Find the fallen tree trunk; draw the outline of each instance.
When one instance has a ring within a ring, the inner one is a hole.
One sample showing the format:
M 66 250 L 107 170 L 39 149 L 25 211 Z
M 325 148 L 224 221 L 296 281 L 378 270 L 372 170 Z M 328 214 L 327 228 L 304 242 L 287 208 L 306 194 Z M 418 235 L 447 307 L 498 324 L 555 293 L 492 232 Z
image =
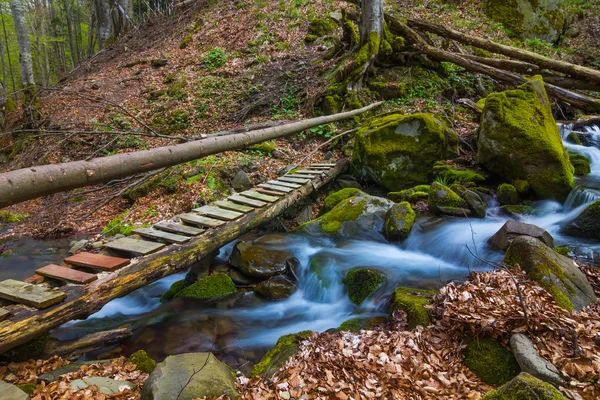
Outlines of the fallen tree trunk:
M 348 168 L 349 160 L 344 159 L 339 161 L 335 167 L 323 174 L 321 180 L 306 184 L 276 202 L 247 214 L 235 221 L 230 222 L 217 229 L 212 229 L 182 245 L 172 245 L 163 250 L 148 256 L 133 260 L 131 264 L 116 271 L 108 273 L 97 280 L 85 286 L 77 285 L 62 286 L 61 290 L 67 294 L 67 298 L 61 303 L 48 309 L 36 310 L 20 305 L 3 306 L 14 315 L 0 323 L 0 353 L 4 353 L 18 345 L 25 343 L 58 326 L 71 320 L 83 318 L 99 310 L 107 303 L 166 276 L 183 271 L 221 247 L 247 232 L 278 216 L 297 201 L 306 197 L 334 179 L 339 174 Z
M 471 71 L 481 73 L 512 84 L 520 85 L 528 81 L 524 78 L 516 74 L 467 59 L 456 53 L 447 51 L 431 46 L 421 39 L 417 33 L 407 25 L 396 20 L 390 20 L 389 25 L 391 29 L 399 32 L 409 39 L 418 50 L 431 57 L 437 60 L 449 62 L 460 66 Z M 545 82 L 545 86 L 547 93 L 551 96 L 564 101 L 576 107 L 589 111 L 596 111 L 600 110 L 600 103 L 594 99 L 559 87 Z
M 379 106 L 383 103 L 376 103 L 357 110 L 300 121 L 284 125 L 243 133 L 206 138 L 193 142 L 122 154 L 89 160 L 47 165 L 22 169 L 0 174 L 0 208 L 24 201 L 58 192 L 107 182 L 117 179 L 188 162 L 209 155 L 227 151 L 242 149 L 250 145 L 290 135 L 317 126 L 353 117 Z
M 548 69 L 564 73 L 574 78 L 592 83 L 600 84 L 600 71 L 562 61 L 555 60 L 545 56 L 525 50 L 500 44 L 487 39 L 480 38 L 459 32 L 442 26 L 419 20 L 408 19 L 407 26 L 421 31 L 425 31 L 469 45 L 513 58 L 519 60 L 535 64 L 542 69 Z
M 540 69 L 537 65 L 521 61 L 514 60 L 483 57 L 473 55 L 465 53 L 459 53 L 460 56 L 469 60 L 477 62 L 496 68 L 520 73 L 525 74 L 533 75 L 540 72 Z

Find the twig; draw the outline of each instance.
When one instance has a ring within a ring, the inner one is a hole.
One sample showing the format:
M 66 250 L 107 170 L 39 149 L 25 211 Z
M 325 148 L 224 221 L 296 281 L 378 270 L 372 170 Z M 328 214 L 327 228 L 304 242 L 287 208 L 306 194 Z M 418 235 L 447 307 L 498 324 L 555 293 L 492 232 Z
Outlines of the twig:
M 347 131 L 335 136 L 318 146 L 316 149 L 312 151 L 296 164 L 295 163 L 294 167 L 298 167 L 299 166 L 305 161 L 318 151 L 323 147 L 332 142 L 336 139 L 348 134 L 356 132 L 359 128 L 355 128 Z
M 207 179 L 210 174 L 210 173 L 216 164 L 218 162 L 216 161 L 215 160 L 207 172 L 203 179 L 201 183 L 203 184 L 205 183 Z

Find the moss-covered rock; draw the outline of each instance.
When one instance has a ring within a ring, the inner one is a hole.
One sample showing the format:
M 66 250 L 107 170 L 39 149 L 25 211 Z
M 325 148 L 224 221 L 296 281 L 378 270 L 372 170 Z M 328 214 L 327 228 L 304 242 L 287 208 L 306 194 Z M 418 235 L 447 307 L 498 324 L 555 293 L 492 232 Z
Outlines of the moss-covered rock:
M 457 157 L 458 153 L 458 136 L 442 120 L 431 114 L 421 114 L 405 115 L 398 113 L 393 113 L 373 119 L 361 126 L 355 137 L 355 146 L 352 159 L 353 171 L 358 178 L 375 182 L 392 191 L 398 191 L 418 185 L 427 183 L 432 176 L 433 168 L 436 161 Z
M 509 215 L 514 217 L 516 216 L 529 215 L 533 215 L 535 211 L 533 207 L 525 205 L 506 205 L 501 207 L 501 209 Z
M 143 372 L 150 374 L 155 369 L 156 365 L 156 361 L 149 357 L 144 350 L 138 350 L 130 356 L 127 360 L 128 361 L 136 365 L 137 369 Z
M 578 145 L 581 145 L 582 143 L 579 137 L 576 132 L 571 132 L 571 133 L 567 135 L 566 140 L 567 142 Z
M 486 214 L 487 206 L 486 202 L 482 199 L 481 194 L 475 190 L 471 190 L 464 186 L 460 184 L 454 184 L 450 186 L 451 191 L 452 190 L 462 198 L 467 204 L 470 210 L 475 217 L 480 218 L 485 218 Z
M 432 304 L 432 297 L 439 293 L 434 290 L 423 290 L 404 287 L 398 287 L 393 291 L 391 298 L 391 303 L 389 309 L 390 318 L 396 311 L 401 310 L 407 313 L 408 329 L 412 330 L 418 326 L 427 326 L 431 324 L 431 311 L 424 307 Z
M 226 298 L 237 293 L 237 289 L 231 278 L 228 275 L 216 273 L 199 279 L 193 284 L 179 291 L 174 297 L 206 301 L 214 301 Z
M 343 200 L 356 196 L 363 192 L 356 188 L 346 188 L 341 190 L 340 190 L 329 195 L 324 201 L 324 211 L 328 211 L 332 209 Z
M 37 384 L 27 383 L 25 384 L 17 385 L 17 387 L 28 395 L 32 396 L 31 395 L 35 390 L 37 386 L 35 385 Z
M 553 296 L 557 304 L 568 310 L 579 310 L 588 305 L 596 302 L 596 297 L 592 288 L 586 277 L 570 259 L 554 252 L 552 248 L 546 245 L 537 239 L 529 236 L 520 236 L 513 240 L 506 253 L 504 261 L 507 265 L 514 266 L 518 265 L 526 272 L 528 277 L 536 282 Z
M 381 317 L 363 318 L 354 318 L 343 322 L 336 330 L 342 331 L 357 332 L 361 330 L 371 330 L 377 326 L 383 325 L 387 323 L 387 318 L 380 316 Z
M 446 92 L 452 90 L 450 83 L 436 72 L 421 66 L 411 66 L 409 67 L 396 67 L 386 68 L 379 71 L 376 78 L 369 81 L 367 85 L 371 91 L 377 93 L 382 99 L 387 100 L 402 98 L 409 100 L 416 97 L 416 93 L 425 98 L 431 99 L 442 96 Z
M 242 273 L 251 277 L 265 279 L 283 273 L 287 268 L 287 260 L 293 256 L 286 251 L 280 250 L 274 250 L 258 245 L 254 245 L 247 242 L 238 242 L 234 247 L 230 256 L 229 261 L 230 265 L 240 270 Z
M 439 162 L 433 166 L 433 173 L 434 177 L 439 178 L 449 183 L 478 182 L 482 182 L 486 180 L 485 174 L 466 168 L 462 168 L 452 165 Z
M 477 157 L 479 162 L 489 170 L 509 181 L 523 179 L 529 182 L 533 191 L 538 198 L 564 201 L 574 186 L 573 169 L 561 139 L 541 77 L 535 77 L 515 90 L 491 94 L 487 97 L 480 124 Z
M 404 239 L 408 237 L 415 221 L 416 214 L 408 202 L 402 202 L 397 204 L 396 204 L 390 208 L 387 214 L 385 222 L 385 236 L 391 241 L 395 241 Z
M 428 204 L 431 211 L 438 214 L 445 214 L 459 216 L 470 216 L 471 212 L 465 200 L 447 186 L 445 186 L 438 182 L 434 182 L 431 186 L 428 195 Z
M 520 202 L 520 198 L 516 188 L 512 185 L 505 183 L 498 186 L 497 191 L 497 198 L 500 204 L 505 205 L 515 205 Z
M 512 184 L 515 188 L 517 192 L 520 196 L 527 196 L 531 191 L 531 186 L 528 181 L 524 180 L 521 180 L 517 179 L 512 182 Z
M 525 373 L 520 373 L 519 375 L 498 389 L 489 392 L 480 400 L 565 400 L 566 398 L 553 386 L 536 378 L 529 374 Z
M 511 351 L 505 348 L 497 341 L 485 338 L 476 338 L 469 342 L 463 351 L 465 365 L 484 382 L 493 385 L 502 385 L 514 378 L 519 373 L 519 366 L 514 356 Z
M 365 268 L 357 268 L 348 272 L 344 279 L 344 283 L 347 289 L 350 300 L 355 304 L 359 305 L 367 298 L 374 294 L 387 280 L 386 276 L 381 272 L 373 269 Z
M 296 291 L 296 286 L 289 280 L 282 276 L 274 276 L 267 280 L 260 283 L 256 285 L 254 289 L 257 294 L 264 298 L 271 300 L 279 300 L 284 299 L 292 295 Z
M 574 168 L 574 172 L 576 176 L 584 176 L 590 174 L 591 170 L 591 164 L 590 160 L 586 157 L 582 155 L 573 153 L 569 153 L 569 157 L 570 161 Z
M 568 225 L 565 230 L 568 233 L 575 236 L 595 239 L 600 240 L 600 200 L 598 200 L 586 207 L 586 209 L 570 223 Z
M 298 352 L 301 341 L 305 339 L 313 333 L 312 331 L 308 330 L 293 334 L 286 335 L 279 338 L 275 346 L 266 353 L 263 357 L 253 368 L 250 374 L 251 378 L 261 375 L 266 379 L 270 379 L 283 365 L 291 356 Z
M 322 37 L 331 34 L 338 26 L 337 22 L 331 17 L 324 18 L 314 18 L 310 20 L 308 30 L 308 35 L 313 35 L 317 37 Z
M 384 229 L 385 217 L 388 211 L 395 203 L 383 198 L 367 195 L 361 192 L 359 195 L 343 200 L 327 213 L 312 221 L 307 222 L 296 229 L 296 232 L 313 234 L 320 236 L 324 235 L 344 238 L 367 239 L 379 241 L 387 241 L 383 235 Z
M 558 246 L 560 247 L 555 247 L 553 250 L 560 255 L 568 257 L 572 252 L 570 248 L 565 246 Z
M 276 143 L 273 141 L 265 141 L 267 142 L 263 142 L 255 144 L 249 147 L 248 148 L 248 149 L 262 152 L 263 153 L 268 154 L 270 155 L 277 147 Z
M 430 187 L 430 185 L 417 185 L 415 187 L 396 192 L 392 192 L 388 193 L 386 197 L 391 200 L 395 202 L 400 202 L 407 201 L 410 203 L 414 203 L 423 200 L 427 200 Z
M 162 302 L 169 300 L 174 298 L 176 294 L 186 287 L 186 284 L 185 279 L 183 279 L 173 283 L 167 291 L 161 295 L 160 300 Z

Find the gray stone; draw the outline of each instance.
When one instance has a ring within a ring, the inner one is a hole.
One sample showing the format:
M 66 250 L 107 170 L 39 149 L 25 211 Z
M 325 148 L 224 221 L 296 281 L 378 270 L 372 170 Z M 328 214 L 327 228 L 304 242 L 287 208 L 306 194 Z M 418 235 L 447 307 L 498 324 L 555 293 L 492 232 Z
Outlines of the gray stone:
M 297 289 L 295 285 L 288 279 L 283 276 L 275 276 L 267 280 L 262 282 L 255 286 L 255 292 L 262 297 L 271 300 L 281 300 L 286 298 L 292 295 Z
M 488 243 L 492 246 L 501 250 L 507 250 L 514 239 L 520 236 L 529 236 L 538 239 L 548 246 L 552 248 L 554 247 L 553 237 L 543 229 L 535 225 L 509 220 L 503 226 L 498 232 L 488 239 Z
M 295 168 L 295 165 L 289 165 L 282 168 L 278 171 L 278 176 L 282 176 L 287 174 Z
M 254 245 L 250 243 L 239 241 L 233 248 L 229 261 L 230 265 L 238 269 L 244 274 L 251 277 L 265 279 L 285 272 L 287 268 L 286 260 L 291 257 L 290 253 L 280 250 L 272 250 L 258 245 Z
M 99 387 L 99 392 L 110 395 L 118 393 L 123 391 L 127 389 L 133 389 L 135 385 L 127 381 L 119 380 L 115 380 L 110 378 L 102 377 L 85 377 L 87 378 L 77 379 L 70 382 L 70 385 L 73 390 L 79 390 L 87 388 L 88 386 L 95 385 Z
M 16 386 L 2 381 L 0 381 L 0 400 L 28 400 L 29 396 L 23 391 Z
M 69 251 L 69 254 L 74 254 L 80 250 L 86 245 L 87 241 L 88 240 L 84 239 L 83 240 L 71 242 L 71 246 L 72 246 Z
M 207 396 L 216 396 L 227 395 L 231 398 L 238 398 L 239 394 L 235 389 L 235 375 L 229 367 L 220 361 L 211 353 L 202 352 L 181 354 L 167 357 L 164 361 L 158 364 L 145 383 L 141 396 L 141 400 L 165 400 L 169 399 L 190 400 Z
M 284 159 L 286 158 L 286 154 L 282 151 L 278 149 L 275 149 L 271 154 L 273 158 L 278 159 Z
M 541 400 L 556 400 L 565 398 L 559 391 L 550 384 L 544 382 L 527 373 L 523 372 L 504 385 L 497 389 L 489 392 L 480 400 L 502 400 L 511 399 L 528 400 L 532 399 Z
M 86 365 L 99 364 L 103 364 L 110 363 L 111 360 L 93 360 L 91 361 L 87 361 L 71 363 L 44 374 L 40 375 L 37 380 L 37 383 L 45 382 L 47 384 L 58 380 L 60 376 L 72 372 L 79 371 L 82 366 Z
M 312 205 L 308 205 L 304 207 L 296 214 L 296 220 L 299 225 L 303 224 L 310 221 L 312 218 Z
M 510 342 L 511 348 L 516 359 L 522 371 L 528 373 L 541 380 L 549 383 L 557 387 L 561 385 L 563 382 L 560 374 L 556 367 L 541 356 L 534 346 L 530 339 L 526 336 L 522 334 L 516 334 L 511 337 Z
M 241 170 L 238 170 L 234 176 L 231 182 L 231 184 L 232 188 L 238 192 L 250 189 L 252 186 L 252 184 L 248 175 L 245 171 Z
M 355 180 L 351 180 L 339 179 L 336 182 L 340 189 L 351 188 L 356 188 L 362 190 L 362 185 Z

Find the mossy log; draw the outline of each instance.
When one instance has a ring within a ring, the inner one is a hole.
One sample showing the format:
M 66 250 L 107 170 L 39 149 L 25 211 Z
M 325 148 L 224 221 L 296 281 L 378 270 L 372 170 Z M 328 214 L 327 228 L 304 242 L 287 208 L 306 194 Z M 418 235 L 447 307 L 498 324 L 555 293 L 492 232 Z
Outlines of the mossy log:
M 238 220 L 226 224 L 218 229 L 210 230 L 182 245 L 173 245 L 151 255 L 133 260 L 130 265 L 114 272 L 109 273 L 88 285 L 72 285 L 60 287 L 67 295 L 66 301 L 45 310 L 35 310 L 21 305 L 3 306 L 11 311 L 12 317 L 0 323 L 0 353 L 27 342 L 60 325 L 74 319 L 84 318 L 97 311 L 111 300 L 124 296 L 133 291 L 171 274 L 184 271 L 206 255 L 210 255 L 216 250 L 247 232 L 278 216 L 293 204 L 331 181 L 339 174 L 347 169 L 349 162 L 346 158 L 337 163 L 336 167 L 321 175 L 320 180 L 303 186 L 289 195 L 274 203 L 246 214 Z

